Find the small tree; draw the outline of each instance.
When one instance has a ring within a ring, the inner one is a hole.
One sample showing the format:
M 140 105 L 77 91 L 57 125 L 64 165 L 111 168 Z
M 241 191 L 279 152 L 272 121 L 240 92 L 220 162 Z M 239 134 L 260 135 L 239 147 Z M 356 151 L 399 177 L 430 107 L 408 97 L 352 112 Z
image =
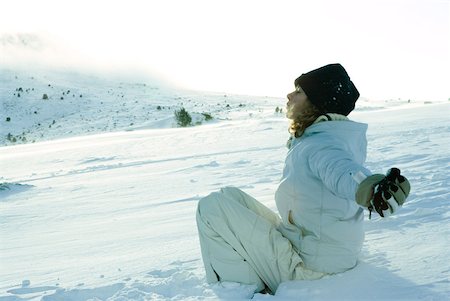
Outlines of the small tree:
M 202 113 L 203 117 L 204 115 L 205 121 L 207 121 L 214 119 L 213 118 L 211 114 L 209 113 Z
M 174 114 L 177 121 L 177 124 L 180 126 L 185 127 L 190 125 L 192 121 L 192 118 L 188 112 L 183 107 L 179 110 L 176 110 Z

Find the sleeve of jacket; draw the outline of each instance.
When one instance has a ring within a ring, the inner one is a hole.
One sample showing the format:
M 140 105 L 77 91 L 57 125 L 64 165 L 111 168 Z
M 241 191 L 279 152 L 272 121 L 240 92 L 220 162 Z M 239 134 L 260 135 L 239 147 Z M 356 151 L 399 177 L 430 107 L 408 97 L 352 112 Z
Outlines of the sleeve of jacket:
M 371 175 L 371 172 L 360 164 L 354 161 L 352 154 L 345 150 L 333 145 L 322 146 L 318 147 L 312 147 L 307 155 L 307 159 L 310 170 L 315 177 L 319 178 L 330 191 L 339 197 L 354 201 L 357 188 L 359 184 L 353 176 L 361 172 L 366 176 Z

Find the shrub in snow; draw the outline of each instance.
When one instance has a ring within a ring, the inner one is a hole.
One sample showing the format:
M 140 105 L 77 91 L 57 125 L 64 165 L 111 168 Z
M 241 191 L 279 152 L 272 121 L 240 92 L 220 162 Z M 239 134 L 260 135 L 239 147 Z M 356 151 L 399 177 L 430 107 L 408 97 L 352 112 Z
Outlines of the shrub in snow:
M 43 95 L 42 99 L 45 100 L 49 99 L 48 98 L 48 95 L 47 94 L 43 94 Z
M 10 190 L 8 183 L 0 183 L 0 190 Z
M 13 135 L 10 133 L 7 134 L 6 138 L 9 142 L 13 143 L 22 142 L 27 142 L 26 135 L 24 131 L 21 135 Z
M 177 124 L 180 126 L 185 127 L 190 125 L 192 121 L 192 118 L 188 112 L 183 107 L 179 110 L 176 110 L 174 114 L 177 121 Z
M 207 121 L 214 119 L 213 118 L 211 114 L 207 113 L 202 113 L 203 117 L 204 115 L 205 121 Z
M 6 119 L 6 122 L 10 122 L 11 120 L 10 116 L 9 118 L 8 116 Z
M 17 142 L 17 138 L 10 133 L 9 132 L 6 138 L 7 140 L 13 143 Z

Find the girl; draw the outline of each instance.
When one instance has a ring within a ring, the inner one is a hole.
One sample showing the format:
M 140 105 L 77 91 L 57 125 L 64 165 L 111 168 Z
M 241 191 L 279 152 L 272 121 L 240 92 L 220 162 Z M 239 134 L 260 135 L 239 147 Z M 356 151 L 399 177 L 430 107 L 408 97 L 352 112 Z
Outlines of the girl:
M 363 221 L 363 208 L 374 210 L 382 217 L 392 214 L 403 204 L 410 191 L 410 184 L 397 168 L 393 168 L 385 175 L 372 173 L 363 166 L 366 156 L 366 124 L 350 121 L 346 116 L 354 109 L 359 93 L 343 67 L 339 64 L 330 64 L 304 74 L 295 80 L 295 90 L 287 96 L 287 118 L 291 119 L 289 147 L 281 181 L 274 197 L 280 216 L 238 188 L 226 187 L 201 199 L 198 204 L 197 221 L 202 255 L 208 283 L 227 281 L 256 285 L 256 292 L 264 290 L 275 292 L 280 283 L 289 280 L 306 280 L 319 279 L 325 275 L 343 272 L 355 266 L 364 240 Z

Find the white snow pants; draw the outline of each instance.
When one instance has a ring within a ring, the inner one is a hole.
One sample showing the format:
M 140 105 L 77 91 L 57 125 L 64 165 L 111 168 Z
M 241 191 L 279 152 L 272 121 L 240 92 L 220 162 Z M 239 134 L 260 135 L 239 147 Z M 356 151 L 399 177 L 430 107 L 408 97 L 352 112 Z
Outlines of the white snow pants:
M 271 291 L 275 292 L 281 282 L 292 280 L 311 280 L 323 277 L 324 273 L 312 271 L 304 267 L 302 260 L 288 239 L 284 237 L 278 229 L 281 223 L 280 217 L 255 199 L 237 188 L 231 187 L 226 187 L 203 198 L 198 202 L 197 221 L 201 250 L 206 272 L 206 279 L 208 283 L 214 283 L 220 281 L 229 281 L 247 284 L 257 284 L 256 293 L 264 289 L 266 284 Z

